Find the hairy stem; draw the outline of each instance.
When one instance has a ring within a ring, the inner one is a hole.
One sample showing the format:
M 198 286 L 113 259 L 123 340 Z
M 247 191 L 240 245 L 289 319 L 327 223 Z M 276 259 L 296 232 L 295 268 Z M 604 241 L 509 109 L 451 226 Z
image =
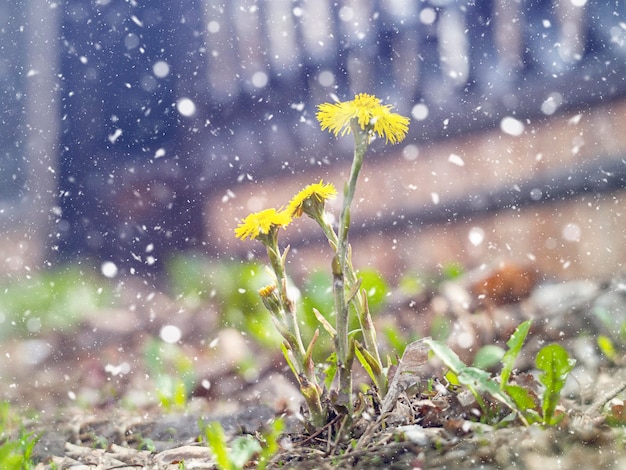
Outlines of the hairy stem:
M 350 223 L 350 210 L 363 160 L 364 155 L 368 145 L 369 139 L 368 133 L 361 128 L 354 119 L 351 124 L 352 130 L 355 137 L 355 148 L 349 180 L 345 186 L 343 204 L 339 224 L 336 256 L 333 260 L 333 285 L 336 315 L 336 344 L 340 394 L 345 395 L 350 408 L 352 389 L 351 364 L 353 356 L 349 350 L 348 332 L 349 318 L 349 306 L 345 300 L 345 275 L 348 263 L 348 235 Z

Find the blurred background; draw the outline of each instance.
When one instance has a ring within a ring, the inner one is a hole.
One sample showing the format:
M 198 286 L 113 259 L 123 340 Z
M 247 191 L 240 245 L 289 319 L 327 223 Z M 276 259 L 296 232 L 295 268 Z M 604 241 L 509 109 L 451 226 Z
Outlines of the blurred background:
M 609 275 L 620 269 L 626 256 L 624 209 L 626 166 L 626 10 L 624 2 L 594 0 L 542 1 L 271 0 L 177 0 L 172 2 L 104 0 L 17 0 L 0 5 L 0 66 L 2 111 L 0 183 L 0 262 L 5 276 L 17 277 L 70 260 L 146 277 L 157 276 L 172 255 L 188 252 L 215 259 L 250 259 L 262 252 L 256 244 L 234 240 L 233 229 L 249 212 L 286 204 L 299 188 L 322 179 L 342 187 L 351 157 L 352 138 L 337 139 L 320 130 L 314 116 L 318 103 L 348 99 L 361 92 L 374 94 L 411 119 L 409 134 L 399 146 L 372 143 L 353 210 L 355 263 L 389 274 L 456 263 L 473 266 L 507 257 L 537 263 L 542 271 L 561 277 Z M 284 239 L 308 261 L 325 268 L 330 261 L 323 241 L 305 220 Z

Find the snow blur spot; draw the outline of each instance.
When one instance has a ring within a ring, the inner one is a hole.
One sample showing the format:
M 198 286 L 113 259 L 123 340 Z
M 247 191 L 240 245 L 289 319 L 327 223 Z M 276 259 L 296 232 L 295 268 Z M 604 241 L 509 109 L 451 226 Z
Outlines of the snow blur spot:
M 116 365 L 110 364 L 106 364 L 105 369 L 105 371 L 113 376 L 124 375 L 129 373 L 130 371 L 130 366 L 127 362 L 123 362 L 122 364 Z
M 570 0 L 571 4 L 576 7 L 580 7 L 579 8 L 583 7 L 587 4 L 587 0 Z
M 221 201 L 224 203 L 228 202 L 230 200 L 235 198 L 236 196 L 234 192 L 232 190 L 228 189 L 224 195 L 222 197 Z
M 201 385 L 205 390 L 209 390 L 211 387 L 211 383 L 208 379 L 204 379 L 201 381 Z
M 28 331 L 32 333 L 36 333 L 40 331 L 42 324 L 41 319 L 36 317 L 32 317 L 27 320 L 26 325 Z
M 113 134 L 108 135 L 108 139 L 111 144 L 114 144 L 117 140 L 123 133 L 123 131 L 122 130 L 118 128 L 113 133 Z
M 260 71 L 254 73 L 251 80 L 253 85 L 257 88 L 262 88 L 266 86 L 269 80 L 268 75 L 264 72 Z
M 580 121 L 582 117 L 582 114 L 578 114 L 572 117 L 568 120 L 568 124 L 573 125 L 577 125 Z
M 75 401 L 77 397 L 74 391 L 69 390 L 71 391 L 68 391 L 68 396 L 70 400 Z
M 419 154 L 419 150 L 417 146 L 413 144 L 408 144 L 410 145 L 405 146 L 402 153 L 403 157 L 406 161 L 412 161 L 416 160 Z
M 422 9 L 419 15 L 419 20 L 425 25 L 430 25 L 434 23 L 436 19 L 437 15 L 435 10 L 432 8 L 428 7 Z
M 164 148 L 160 148 L 156 150 L 154 157 L 156 159 L 163 157 L 166 155 L 166 152 Z
M 138 26 L 142 27 L 144 26 L 142 21 L 137 17 L 135 15 L 131 15 L 131 20 Z
M 354 18 L 355 14 L 353 8 L 352 8 L 348 6 L 343 6 L 339 11 L 339 17 L 342 21 L 347 22 L 351 21 Z
M 523 133 L 525 128 L 524 124 L 520 121 L 512 117 L 508 116 L 501 120 L 500 125 L 500 129 L 505 133 L 509 135 L 515 136 L 519 136 Z
M 287 288 L 287 294 L 289 299 L 291 299 L 296 302 L 299 302 L 302 297 L 301 291 L 294 285 L 290 283 L 288 283 Z
M 465 163 L 461 156 L 460 156 L 456 154 L 450 154 L 448 158 L 448 162 L 449 162 L 460 167 L 464 167 Z
M 624 30 L 626 30 L 626 23 L 620 22 L 619 26 L 614 26 L 609 29 L 611 39 L 611 43 L 617 44 L 618 46 L 623 47 L 626 41 L 626 36 Z
M 541 105 L 541 111 L 546 115 L 550 115 L 554 114 L 559 107 L 563 103 L 563 99 L 561 94 L 556 92 L 552 92 L 548 97 Z
M 196 111 L 196 107 L 194 102 L 190 99 L 185 97 L 178 100 L 176 104 L 177 109 L 180 114 L 186 117 L 190 117 L 194 115 Z
M 264 199 L 256 196 L 251 196 L 248 200 L 246 204 L 246 208 L 251 212 L 258 212 L 264 207 L 265 201 Z
M 174 325 L 166 325 L 161 328 L 159 335 L 164 342 L 172 344 L 177 342 L 181 339 L 182 335 L 181 329 Z
M 156 62 L 155 63 L 152 68 L 154 75 L 158 78 L 164 78 L 168 76 L 170 72 L 170 68 L 168 63 L 164 61 L 161 60 Z
M 333 73 L 330 71 L 326 70 L 321 72 L 318 76 L 318 82 L 324 87 L 329 87 L 335 84 L 335 77 Z
M 30 340 L 25 340 L 20 346 L 17 352 L 17 356 L 26 364 L 33 365 L 40 364 L 49 357 L 52 352 L 52 346 L 44 340 L 38 339 L 32 339 Z
M 440 197 L 438 193 L 434 192 L 432 192 L 431 195 L 431 199 L 433 203 L 433 204 L 438 205 L 440 201 Z
M 422 121 L 426 119 L 428 117 L 429 111 L 427 105 L 422 103 L 419 103 L 412 107 L 411 113 L 412 117 L 418 121 Z
M 582 233 L 581 229 L 579 225 L 572 223 L 568 223 L 562 230 L 562 235 L 565 240 L 572 242 L 579 242 L 581 238 Z
M 220 30 L 220 23 L 216 21 L 212 20 L 214 21 L 210 21 L 207 26 L 207 31 L 212 34 L 218 33 Z
M 468 332 L 464 331 L 464 332 L 460 333 L 456 339 L 456 342 L 459 347 L 463 349 L 470 349 L 474 344 L 474 338 L 472 334 Z
M 542 190 L 538 188 L 535 188 L 530 191 L 530 196 L 533 201 L 538 201 L 542 199 L 543 194 Z
M 128 51 L 136 48 L 138 47 L 140 43 L 140 38 L 135 34 L 131 33 L 126 36 L 124 40 L 124 44 Z
M 468 234 L 468 238 L 470 242 L 473 246 L 479 246 L 484 240 L 485 234 L 483 230 L 479 227 L 474 227 L 472 228 L 471 228 Z
M 106 261 L 102 263 L 101 268 L 101 272 L 105 277 L 110 278 L 114 278 L 118 273 L 118 268 L 114 262 L 110 261 Z

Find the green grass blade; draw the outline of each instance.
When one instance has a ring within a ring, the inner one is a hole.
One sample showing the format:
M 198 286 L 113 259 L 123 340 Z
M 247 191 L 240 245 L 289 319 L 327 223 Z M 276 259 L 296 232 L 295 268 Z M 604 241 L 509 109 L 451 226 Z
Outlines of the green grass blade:
M 217 467 L 221 470 L 234 470 L 235 468 L 230 459 L 227 444 L 226 437 L 222 426 L 219 422 L 215 421 L 206 424 L 204 432 L 209 447 L 214 455 Z

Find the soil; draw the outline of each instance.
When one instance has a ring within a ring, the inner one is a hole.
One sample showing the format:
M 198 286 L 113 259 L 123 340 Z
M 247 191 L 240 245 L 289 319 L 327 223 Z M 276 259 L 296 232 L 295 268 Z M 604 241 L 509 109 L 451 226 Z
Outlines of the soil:
M 343 421 L 337 416 L 323 429 L 313 430 L 305 426 L 301 397 L 280 355 L 259 346 L 238 330 L 220 326 L 215 305 L 186 306 L 162 293 L 148 292 L 146 285 L 128 280 L 119 307 L 89 313 L 75 329 L 0 343 L 1 399 L 11 402 L 11 409 L 20 413 L 24 427 L 40 436 L 33 455 L 40 469 L 138 469 L 217 469 L 211 450 L 199 440 L 205 422 L 220 421 L 229 439 L 244 435 L 260 435 L 276 417 L 282 417 L 287 425 L 279 441 L 280 449 L 268 464 L 268 468 L 324 469 L 328 468 L 495 469 L 626 469 L 626 417 L 623 406 L 626 395 L 626 370 L 624 330 L 626 323 L 626 277 L 618 275 L 602 280 L 547 282 L 532 269 L 522 265 L 500 265 L 437 285 L 436 290 L 409 294 L 392 293 L 386 311 L 375 319 L 380 330 L 390 326 L 417 339 L 433 332 L 433 325 L 443 322 L 449 326 L 446 342 L 469 365 L 483 345 L 503 347 L 519 323 L 532 317 L 533 325 L 516 367 L 515 379 L 535 387 L 534 355 L 543 345 L 558 341 L 577 362 L 565 385 L 558 411 L 564 416 L 558 426 L 525 425 L 514 415 L 499 410 L 501 421 L 482 419 L 476 403 L 463 389 L 447 386 L 442 365 L 429 358 L 416 371 L 416 383 L 398 390 L 382 415 L 381 402 L 371 393 L 360 394 L 350 440 L 336 438 Z M 163 360 L 163 368 L 175 376 L 180 357 L 189 358 L 195 379 L 193 393 L 182 403 L 165 406 L 158 393 L 163 384 L 146 364 L 146 352 L 174 317 L 183 337 L 175 350 L 184 354 Z M 606 338 L 616 349 L 613 355 L 598 347 L 598 337 Z M 241 364 L 253 357 L 255 366 L 244 370 Z M 152 302 L 139 306 L 136 299 L 150 296 Z M 366 382 L 363 372 L 354 371 L 359 380 Z

